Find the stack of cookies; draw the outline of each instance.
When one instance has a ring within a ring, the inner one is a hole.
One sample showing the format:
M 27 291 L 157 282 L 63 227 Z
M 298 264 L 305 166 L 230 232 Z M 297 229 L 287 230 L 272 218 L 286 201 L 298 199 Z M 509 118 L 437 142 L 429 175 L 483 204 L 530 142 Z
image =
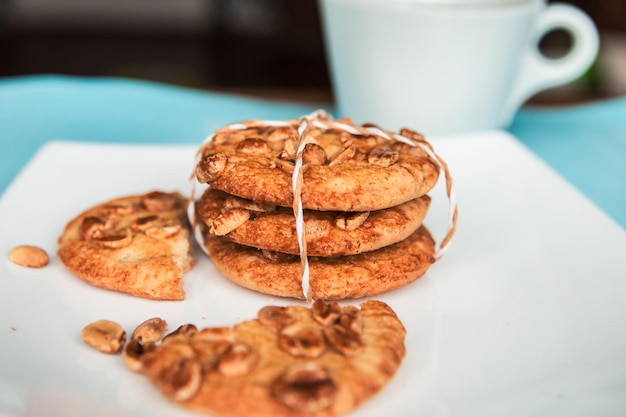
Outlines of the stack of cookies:
M 199 149 L 195 175 L 198 183 L 208 185 L 197 193 L 192 221 L 203 246 L 217 269 L 234 283 L 259 292 L 286 297 L 333 300 L 370 296 L 401 287 L 421 277 L 436 260 L 437 252 L 434 240 L 422 223 L 430 204 L 428 193 L 438 181 L 440 167 L 445 166 L 422 136 L 407 129 L 395 135 L 372 125 L 354 125 L 348 120 L 334 120 L 321 111 L 297 120 L 275 121 L 250 121 L 227 126 L 215 132 Z

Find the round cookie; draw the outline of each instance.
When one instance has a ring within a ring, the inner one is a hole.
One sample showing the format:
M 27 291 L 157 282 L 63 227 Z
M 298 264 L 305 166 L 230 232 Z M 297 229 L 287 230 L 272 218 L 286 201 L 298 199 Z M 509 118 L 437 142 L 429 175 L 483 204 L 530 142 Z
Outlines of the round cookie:
M 385 387 L 399 368 L 406 353 L 405 340 L 406 330 L 394 311 L 386 303 L 371 300 L 356 306 L 341 306 L 337 303 L 327 304 L 318 300 L 309 308 L 301 306 L 268 306 L 261 309 L 256 319 L 245 321 L 230 327 L 196 329 L 192 324 L 184 325 L 157 345 L 149 348 L 140 356 L 141 370 L 152 384 L 172 401 L 191 410 L 219 417 L 245 416 L 250 417 L 272 416 L 277 417 L 331 417 L 345 414 L 358 407 Z
M 333 122 L 327 119 L 307 118 L 306 129 L 303 121 L 289 121 L 266 125 L 261 122 L 251 122 L 228 126 L 218 131 L 200 147 L 195 173 L 197 180 L 219 190 L 260 203 L 289 207 L 293 205 L 292 179 L 299 145 L 303 145 L 302 154 L 302 181 L 301 200 L 303 209 L 326 211 L 371 211 L 395 206 L 426 194 L 436 184 L 439 173 L 439 165 L 426 150 L 429 146 L 416 132 L 404 131 L 404 140 L 376 135 L 381 129 Z
M 188 222 L 186 216 L 186 200 L 178 193 L 168 193 L 154 191 L 143 195 L 122 197 L 99 204 L 82 213 L 68 223 L 58 240 L 58 257 L 67 268 L 82 280 L 97 287 L 151 299 L 170 300 L 184 300 L 183 273 L 194 267 L 195 259 L 191 250 Z
M 309 257 L 309 284 L 312 299 L 336 300 L 371 296 L 405 286 L 422 276 L 435 261 L 435 242 L 427 229 L 422 225 L 417 231 L 402 241 L 375 251 L 348 256 L 332 257 Z M 303 298 L 302 279 L 299 256 L 271 252 L 241 245 L 205 232 L 203 244 L 216 268 L 229 280 L 243 287 L 264 293 L 282 297 Z
M 369 212 L 304 211 L 304 216 L 307 244 L 307 255 L 312 256 L 344 256 L 375 250 L 403 240 L 415 231 L 421 225 L 430 204 L 430 197 L 423 196 L 390 208 Z M 243 245 L 291 254 L 300 254 L 296 231 L 296 223 L 292 209 L 282 207 L 262 205 L 230 195 L 218 190 L 207 189 L 196 203 L 196 211 L 205 224 L 209 226 L 210 233 L 221 236 Z

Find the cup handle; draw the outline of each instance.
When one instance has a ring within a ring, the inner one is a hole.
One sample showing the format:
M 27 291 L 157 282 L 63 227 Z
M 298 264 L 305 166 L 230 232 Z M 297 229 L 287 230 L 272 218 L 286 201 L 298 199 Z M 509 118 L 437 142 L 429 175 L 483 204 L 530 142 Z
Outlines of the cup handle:
M 598 32 L 593 22 L 588 15 L 574 6 L 566 4 L 551 4 L 540 12 L 531 31 L 528 44 L 521 62 L 521 68 L 507 106 L 504 107 L 505 111 L 502 125 L 508 125 L 516 112 L 523 102 L 534 94 L 542 90 L 564 84 L 573 80 L 585 72 L 595 59 L 599 49 L 599 37 Z M 572 39 L 572 44 L 567 54 L 557 59 L 553 59 L 543 56 L 539 50 L 539 44 L 541 40 L 547 33 L 557 29 L 562 29 L 569 33 Z

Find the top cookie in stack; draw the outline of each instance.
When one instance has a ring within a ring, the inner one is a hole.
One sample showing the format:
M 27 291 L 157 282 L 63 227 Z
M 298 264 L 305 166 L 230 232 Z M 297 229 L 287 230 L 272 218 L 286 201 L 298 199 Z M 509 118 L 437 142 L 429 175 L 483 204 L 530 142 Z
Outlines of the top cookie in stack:
M 435 243 L 422 222 L 428 211 L 431 198 L 426 195 L 437 183 L 441 162 L 421 135 L 406 129 L 396 135 L 369 124 L 358 126 L 347 120 L 333 120 L 322 111 L 297 120 L 275 121 L 250 121 L 227 126 L 215 132 L 199 150 L 195 174 L 197 181 L 210 185 L 196 201 L 197 224 L 204 247 L 215 265 L 228 279 L 242 286 L 265 293 L 288 297 L 322 299 L 343 299 L 370 296 L 403 286 L 422 276 L 435 260 Z

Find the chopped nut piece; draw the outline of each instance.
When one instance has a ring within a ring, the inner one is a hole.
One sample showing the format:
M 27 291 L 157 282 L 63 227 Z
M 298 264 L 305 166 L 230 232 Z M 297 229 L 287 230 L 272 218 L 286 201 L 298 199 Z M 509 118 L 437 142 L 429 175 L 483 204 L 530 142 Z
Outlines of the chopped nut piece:
M 335 324 L 331 326 L 324 328 L 323 332 L 329 344 L 337 351 L 346 356 L 351 356 L 361 351 L 363 345 L 358 333 L 353 332 L 339 324 Z
M 251 200 L 241 198 L 233 196 L 228 196 L 224 201 L 223 208 L 224 210 L 235 209 L 245 209 L 250 211 L 261 212 L 270 212 L 275 210 L 276 206 L 268 204 L 258 203 Z
M 286 352 L 295 357 L 312 359 L 321 355 L 326 348 L 323 335 L 318 329 L 311 326 L 307 326 L 300 324 L 295 324 L 284 328 L 279 335 L 279 346 Z
M 190 343 L 190 337 L 183 338 L 184 335 L 180 334 L 176 336 L 179 338 L 171 337 L 168 339 L 168 343 L 163 343 L 163 342 L 159 345 L 159 349 L 165 350 L 172 354 L 182 358 L 189 358 L 187 359 L 195 358 L 196 355 L 194 350 Z
M 399 159 L 399 154 L 397 151 L 381 148 L 374 148 L 368 155 L 368 162 L 371 164 L 380 166 L 384 167 L 388 167 L 396 163 Z
M 370 137 L 363 138 L 355 143 L 358 152 L 359 152 L 364 155 L 368 155 L 371 150 L 378 145 L 378 142 L 376 138 L 370 136 Z
M 399 133 L 403 136 L 418 142 L 422 142 L 426 140 L 425 139 L 423 135 L 417 132 L 404 128 L 402 128 Z
M 236 149 L 239 152 L 247 154 L 262 154 L 270 152 L 270 148 L 264 140 L 260 138 L 247 138 L 237 144 Z
M 102 232 L 106 227 L 107 221 L 99 217 L 94 216 L 90 216 L 83 219 L 79 229 L 79 233 L 82 239 L 86 240 L 90 239 L 95 236 L 96 232 Z
M 201 363 L 195 359 L 193 351 L 189 345 L 172 343 L 171 345 L 161 346 L 149 353 L 144 354 L 142 358 L 143 367 L 149 379 L 167 396 L 175 401 L 184 401 L 193 397 L 198 391 L 201 385 L 203 372 Z
M 362 225 L 366 221 L 369 216 L 370 212 L 366 211 L 364 212 L 359 212 L 347 215 L 340 215 L 336 218 L 335 225 L 339 229 L 351 231 L 355 230 Z
M 118 353 L 126 341 L 126 333 L 122 327 L 122 326 L 114 322 L 106 320 L 99 320 L 89 324 L 82 329 L 81 336 L 84 342 L 92 346 L 101 352 L 106 353 Z
M 180 326 L 174 331 L 170 333 L 163 337 L 162 343 L 164 344 L 166 343 L 175 342 L 180 340 L 184 341 L 188 341 L 197 331 L 197 327 L 192 324 L 185 324 Z
M 274 163 L 275 167 L 290 174 L 293 174 L 295 167 L 293 162 L 289 160 L 285 160 L 282 158 L 283 152 L 281 152 L 278 157 L 280 159 L 276 159 L 272 161 Z
M 334 156 L 328 166 L 333 166 L 342 163 L 344 163 L 354 158 L 356 151 L 356 146 L 352 143 L 339 152 Z
M 156 318 L 151 318 L 145 321 L 136 327 L 131 336 L 131 340 L 137 340 L 144 344 L 152 342 L 156 342 L 162 338 L 165 333 L 167 329 L 167 322 L 161 318 L 155 317 Z
M 101 215 L 106 216 L 116 215 L 121 216 L 127 215 L 136 212 L 137 208 L 133 203 L 126 203 L 122 204 L 108 204 L 104 206 L 101 210 Z
M 205 155 L 199 163 L 196 170 L 196 174 L 197 180 L 201 183 L 206 183 L 211 181 L 218 177 L 225 168 L 229 158 L 224 153 L 216 153 L 214 154 Z
M 148 193 L 143 196 L 142 201 L 143 206 L 147 209 L 151 211 L 163 211 L 175 209 L 178 204 L 178 199 L 176 195 L 172 193 L 167 193 L 159 191 L 154 191 Z
M 284 146 L 284 150 L 279 154 L 279 158 L 283 160 L 294 160 L 296 155 L 297 148 L 296 143 L 296 139 L 294 138 L 290 138 L 285 141 Z
M 218 360 L 225 351 L 231 347 L 232 343 L 227 341 L 212 341 L 198 340 L 194 337 L 191 341 L 191 346 L 195 352 L 196 358 L 202 365 L 203 370 L 207 371 L 214 370 Z
M 134 221 L 131 227 L 136 231 L 144 231 L 150 227 L 154 227 L 158 222 L 160 216 L 154 215 L 150 215 L 148 216 L 140 217 Z
M 217 370 L 222 374 L 226 376 L 235 376 L 244 375 L 250 372 L 255 367 L 258 360 L 258 355 L 252 347 L 244 343 L 235 343 L 225 350 L 218 360 L 217 365 Z
M 287 140 L 287 139 L 296 135 L 295 129 L 291 127 L 279 127 L 274 129 L 268 134 L 267 138 L 268 142 L 275 142 L 283 140 Z
M 279 401 L 292 409 L 306 413 L 312 413 L 323 410 L 331 406 L 334 402 L 338 390 L 336 385 L 325 368 L 313 363 L 303 363 L 294 365 L 272 383 L 271 388 L 272 395 Z
M 210 232 L 215 235 L 220 236 L 226 235 L 248 221 L 250 217 L 250 211 L 243 209 L 230 209 L 218 215 L 213 221 L 210 227 Z
M 291 314 L 288 308 L 279 306 L 265 306 L 259 310 L 258 315 L 258 319 L 261 324 L 272 327 L 276 328 L 280 328 L 293 323 L 296 319 Z
M 235 333 L 233 329 L 228 327 L 215 327 L 213 328 L 206 328 L 199 330 L 193 334 L 193 340 L 205 341 L 210 342 L 218 342 L 222 341 L 231 342 L 231 343 L 235 341 Z
M 145 235 L 157 239 L 166 239 L 171 237 L 177 234 L 183 228 L 179 225 L 170 225 L 172 226 L 154 227 L 150 227 L 144 231 Z
M 277 263 L 286 262 L 292 262 L 297 259 L 297 255 L 288 254 L 276 251 L 266 249 L 262 249 L 261 252 L 262 256 L 267 259 Z
M 311 311 L 314 320 L 324 326 L 330 325 L 332 323 L 340 316 L 341 310 L 341 306 L 336 302 L 325 303 L 324 301 L 318 299 L 313 303 Z
M 347 132 L 341 132 L 339 138 L 343 148 L 346 148 L 353 145 L 355 143 L 354 140 L 354 136 L 351 134 Z
M 239 131 L 224 131 L 216 134 L 212 141 L 216 144 L 235 143 L 241 141 L 245 137 L 246 133 Z
M 99 246 L 103 248 L 114 249 L 122 248 L 130 245 L 133 239 L 133 235 L 129 227 L 125 230 L 120 232 L 120 233 L 102 234 L 95 233 L 92 237 L 93 241 Z
M 342 309 L 342 313 L 336 322 L 339 325 L 354 333 L 358 334 L 362 333 L 363 324 L 361 315 L 359 309 L 354 306 L 346 306 Z
M 122 358 L 127 368 L 134 372 L 143 372 L 143 367 L 141 358 L 144 354 L 149 352 L 155 349 L 156 345 L 152 342 L 144 344 L 136 339 L 132 339 L 127 343 L 122 352 Z
M 49 256 L 45 250 L 36 246 L 28 245 L 21 245 L 13 248 L 9 253 L 9 259 L 14 263 L 18 265 L 33 268 L 41 268 L 45 266 L 49 263 Z
M 320 145 L 313 143 L 309 143 L 305 145 L 303 152 L 302 159 L 304 164 L 317 165 L 321 165 L 325 164 L 326 160 L 326 154 L 324 150 Z

